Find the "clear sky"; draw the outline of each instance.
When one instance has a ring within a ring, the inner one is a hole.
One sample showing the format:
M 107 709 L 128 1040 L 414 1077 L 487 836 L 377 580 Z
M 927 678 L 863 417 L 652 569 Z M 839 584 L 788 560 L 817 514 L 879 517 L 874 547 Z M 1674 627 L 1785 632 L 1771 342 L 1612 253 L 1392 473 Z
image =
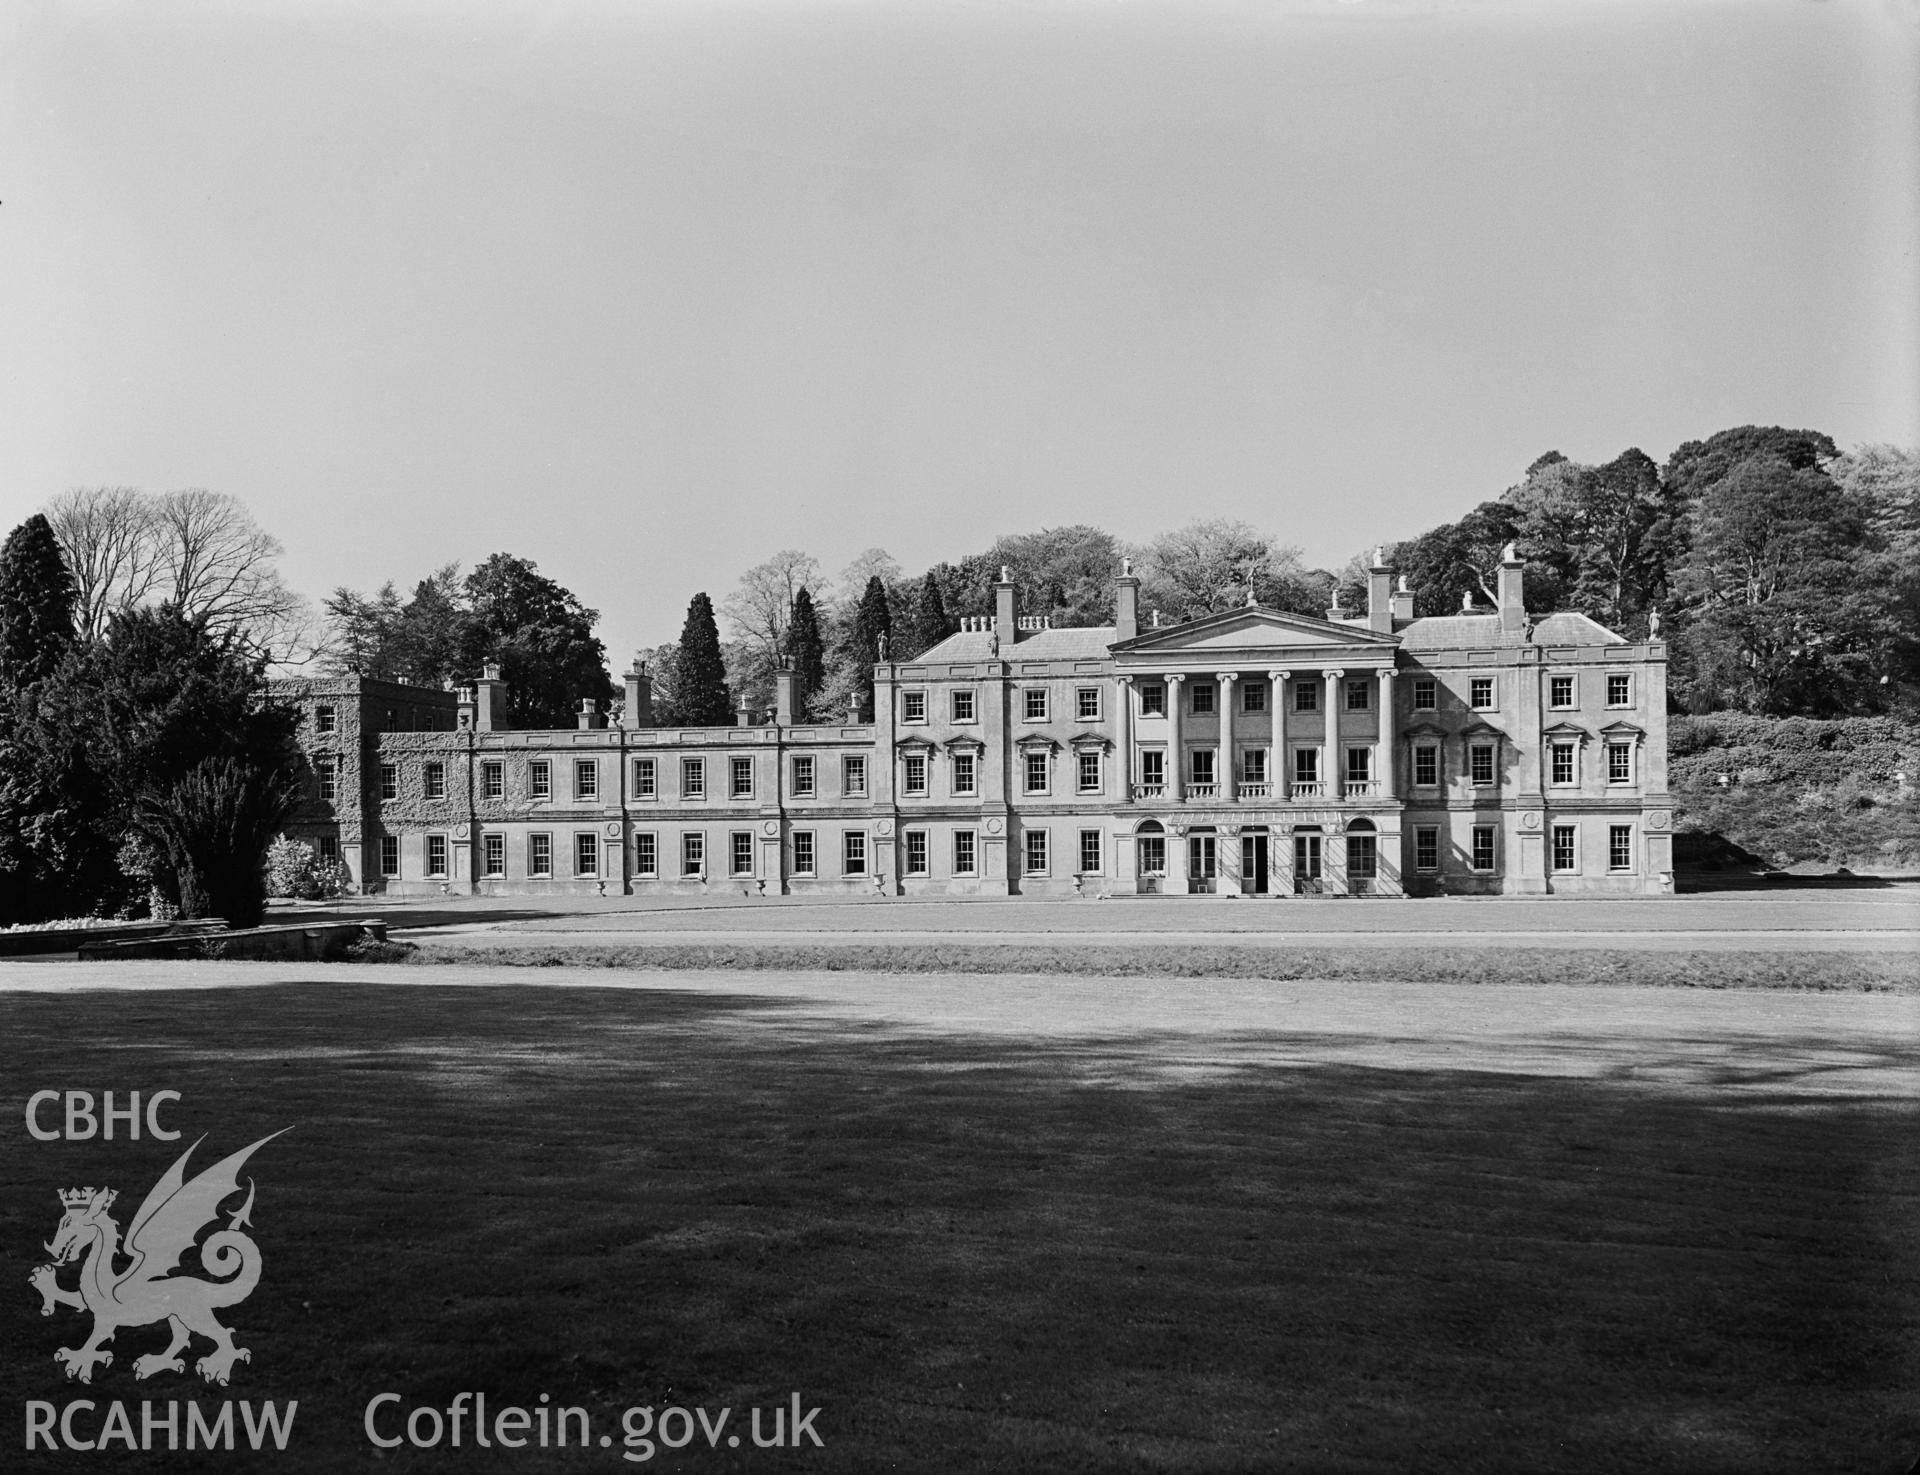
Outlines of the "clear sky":
M 1085 520 L 1134 540 L 1203 515 L 1244 518 L 1331 564 L 1376 541 L 1414 534 L 1502 491 L 1545 449 L 1599 461 L 1635 444 L 1661 460 L 1680 442 L 1748 421 L 1825 429 L 1841 443 L 1919 441 L 1920 9 L 1904 0 L 1374 3 L 621 0 L 617 3 L 66 3 L 0 0 L 0 510 L 9 526 L 70 485 L 203 486 L 239 495 L 285 544 L 288 581 L 315 597 L 505 550 L 529 557 L 599 610 L 612 657 L 673 637 L 695 589 L 723 597 L 746 566 L 795 545 L 834 569 L 876 544 L 914 571 L 1008 533 Z

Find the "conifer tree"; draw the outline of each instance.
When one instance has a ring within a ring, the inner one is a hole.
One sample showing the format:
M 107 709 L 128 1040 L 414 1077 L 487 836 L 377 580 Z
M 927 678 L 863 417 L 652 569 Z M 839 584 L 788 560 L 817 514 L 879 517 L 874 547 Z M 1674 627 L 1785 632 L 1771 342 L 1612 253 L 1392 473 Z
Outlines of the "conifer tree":
M 14 529 L 0 547 L 0 686 L 19 691 L 49 676 L 74 640 L 75 586 L 47 516 L 36 514 Z
M 903 642 L 901 657 L 916 657 L 954 633 L 954 624 L 947 614 L 939 583 L 930 569 L 925 576 L 915 607 L 911 638 Z
M 879 659 L 883 637 L 891 641 L 892 616 L 885 585 L 877 573 L 870 578 L 853 617 L 846 648 L 855 673 L 857 688 L 863 695 L 862 710 L 870 716 L 873 710 L 873 667 Z
M 679 644 L 672 717 L 676 724 L 691 726 L 728 725 L 733 719 L 731 698 L 713 606 L 707 593 L 699 592 L 691 600 Z
M 787 660 L 794 673 L 794 704 L 796 717 L 803 719 L 811 714 L 812 706 L 826 680 L 825 649 L 813 600 L 809 590 L 802 585 L 795 596 L 792 606 L 787 637 Z

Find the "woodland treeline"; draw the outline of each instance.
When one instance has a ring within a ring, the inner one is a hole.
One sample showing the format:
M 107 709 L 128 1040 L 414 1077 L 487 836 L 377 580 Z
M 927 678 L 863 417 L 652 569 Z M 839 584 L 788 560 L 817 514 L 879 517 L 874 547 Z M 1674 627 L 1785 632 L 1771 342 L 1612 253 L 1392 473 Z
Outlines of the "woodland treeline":
M 1384 546 L 1426 615 L 1455 611 L 1466 598 L 1488 604 L 1502 547 L 1512 541 L 1527 564 L 1527 602 L 1536 613 L 1580 609 L 1629 638 L 1645 638 L 1656 610 L 1671 648 L 1673 701 L 1683 710 L 1822 716 L 1915 712 L 1920 693 L 1920 451 L 1875 444 L 1843 452 L 1822 432 L 1745 426 L 1681 445 L 1662 465 L 1635 448 L 1596 466 L 1547 452 L 1504 491 L 1456 520 Z M 1069 627 L 1110 623 L 1115 572 L 1129 556 L 1142 580 L 1142 615 L 1173 623 L 1248 602 L 1320 617 L 1334 604 L 1364 609 L 1367 549 L 1336 570 L 1307 567 L 1299 550 L 1244 522 L 1205 519 L 1131 546 L 1098 527 L 1074 525 L 1002 537 L 983 550 L 912 573 L 881 549 L 870 549 L 832 577 L 804 550 L 784 550 L 752 568 L 717 602 L 695 595 L 680 637 L 645 651 L 664 722 L 728 722 L 738 707 L 769 708 L 775 668 L 794 667 L 805 714 L 833 719 L 863 706 L 882 639 L 893 657 L 910 659 L 958 627 L 958 616 L 987 613 L 1003 565 L 1019 587 L 1021 610 Z M 339 589 L 328 603 L 334 666 L 432 684 L 473 674 L 482 658 L 503 660 L 525 725 L 569 722 L 579 696 L 610 693 L 589 609 L 519 561 L 500 554 L 462 582 L 453 568 L 433 572 L 405 599 L 391 585 L 370 597 Z

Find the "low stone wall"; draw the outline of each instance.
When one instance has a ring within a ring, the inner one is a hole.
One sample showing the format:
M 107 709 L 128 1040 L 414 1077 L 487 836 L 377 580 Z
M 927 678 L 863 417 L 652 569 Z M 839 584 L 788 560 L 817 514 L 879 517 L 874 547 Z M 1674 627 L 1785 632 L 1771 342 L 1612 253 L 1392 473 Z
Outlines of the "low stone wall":
M 354 944 L 364 940 L 385 941 L 386 923 L 375 920 L 267 926 L 253 929 L 174 935 L 125 941 L 104 941 L 82 944 L 77 953 L 82 960 L 146 959 L 222 959 L 237 960 L 320 961 L 343 957 Z
M 0 933 L 0 958 L 72 953 L 89 944 L 120 943 L 181 935 L 197 936 L 226 931 L 225 920 L 210 919 L 186 923 L 157 921 L 131 922 L 89 927 L 56 927 Z

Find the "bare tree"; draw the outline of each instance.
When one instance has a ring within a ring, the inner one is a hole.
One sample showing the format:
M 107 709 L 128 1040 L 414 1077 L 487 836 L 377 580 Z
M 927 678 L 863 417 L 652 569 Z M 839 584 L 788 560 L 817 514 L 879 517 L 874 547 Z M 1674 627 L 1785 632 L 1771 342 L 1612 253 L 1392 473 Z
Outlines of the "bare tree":
M 838 602 L 849 608 L 858 604 L 867 586 L 869 579 L 876 576 L 890 588 L 902 578 L 902 565 L 883 549 L 875 547 L 867 549 L 855 557 L 840 574 L 836 592 Z
M 311 617 L 304 600 L 282 582 L 275 562 L 284 550 L 278 540 L 257 525 L 242 503 L 232 496 L 197 488 L 163 494 L 152 501 L 160 570 L 155 592 L 190 619 L 204 621 L 210 630 L 230 634 L 283 660 L 302 644 L 311 644 Z
M 783 550 L 744 574 L 737 589 L 723 601 L 722 608 L 738 637 L 754 646 L 767 661 L 777 663 L 784 655 L 787 629 L 795 596 L 802 587 L 815 587 L 821 582 L 818 561 L 799 550 Z
M 45 509 L 76 585 L 75 631 L 83 641 L 92 641 L 104 634 L 110 616 L 142 605 L 152 593 L 160 571 L 152 498 L 137 489 L 125 487 L 75 488 L 54 498 Z
M 281 665 L 303 665 L 316 654 L 316 626 L 309 603 L 283 583 L 275 563 L 284 550 L 278 541 L 258 526 L 242 503 L 230 495 L 194 488 L 155 496 L 132 488 L 75 489 L 53 500 L 46 511 L 80 591 L 75 622 L 83 639 L 99 638 L 114 614 L 151 604 L 172 603 L 189 619 L 203 621 L 214 634 L 232 636 Z

